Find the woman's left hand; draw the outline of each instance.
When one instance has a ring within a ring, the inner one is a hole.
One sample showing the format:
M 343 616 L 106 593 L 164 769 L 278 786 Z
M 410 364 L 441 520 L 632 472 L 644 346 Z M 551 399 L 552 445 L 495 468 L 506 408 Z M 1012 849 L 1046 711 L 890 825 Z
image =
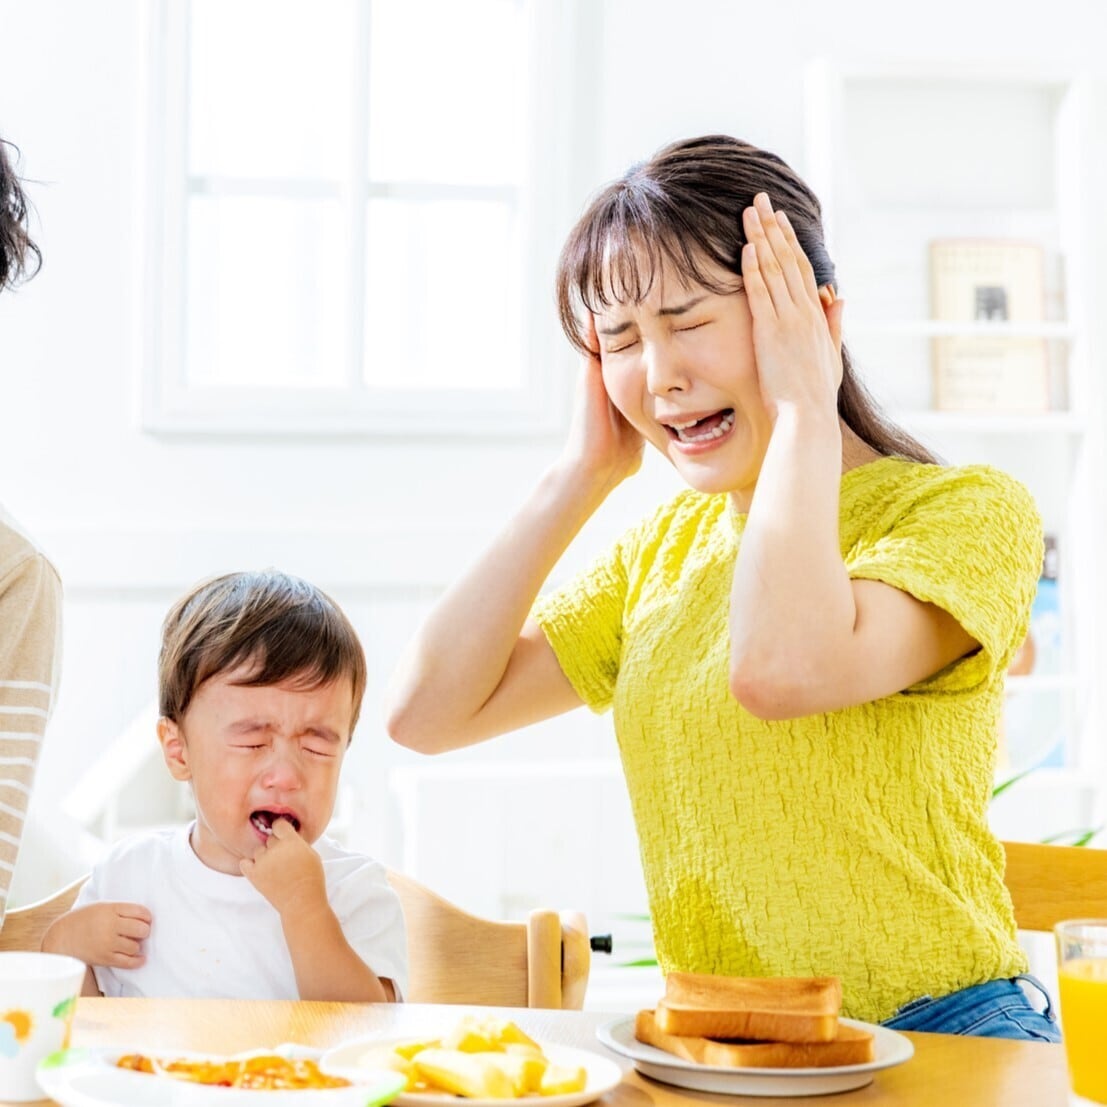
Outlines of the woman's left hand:
M 790 405 L 812 410 L 836 413 L 838 389 L 842 378 L 841 341 L 841 301 L 834 298 L 829 286 L 819 291 L 812 268 L 785 213 L 773 211 L 768 195 L 760 193 L 742 215 L 747 241 L 742 253 L 742 267 L 745 290 L 753 320 L 753 340 L 762 396 L 773 419 L 783 407 Z

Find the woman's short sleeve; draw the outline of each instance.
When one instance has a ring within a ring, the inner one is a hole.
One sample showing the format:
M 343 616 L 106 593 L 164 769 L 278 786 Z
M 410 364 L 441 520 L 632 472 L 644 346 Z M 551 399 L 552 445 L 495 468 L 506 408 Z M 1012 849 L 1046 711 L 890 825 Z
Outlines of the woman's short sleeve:
M 555 653 L 561 668 L 583 702 L 594 711 L 601 712 L 610 707 L 619 670 L 628 576 L 626 560 L 627 545 L 630 540 L 628 535 L 614 545 L 566 585 L 537 601 L 532 612 Z
M 1029 492 L 1014 479 L 994 469 L 982 466 L 932 470 L 914 496 L 908 496 L 885 528 L 861 538 L 845 556 L 850 578 L 882 581 L 949 612 L 983 648 L 907 691 L 968 691 L 1006 669 L 1028 630 L 1029 615 L 1042 565 L 1043 545 L 1040 516 Z

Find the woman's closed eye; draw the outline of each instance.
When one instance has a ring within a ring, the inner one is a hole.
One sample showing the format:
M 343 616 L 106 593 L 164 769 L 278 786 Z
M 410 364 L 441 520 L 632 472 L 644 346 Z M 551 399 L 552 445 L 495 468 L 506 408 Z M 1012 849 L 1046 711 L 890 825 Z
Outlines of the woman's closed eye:
M 684 333 L 697 330 L 707 326 L 713 321 L 709 320 L 705 320 L 700 322 L 689 324 L 685 326 L 673 328 L 678 333 Z
M 637 344 L 638 338 L 626 339 L 619 346 L 612 346 L 604 350 L 604 355 L 612 355 L 620 353 L 630 349 Z

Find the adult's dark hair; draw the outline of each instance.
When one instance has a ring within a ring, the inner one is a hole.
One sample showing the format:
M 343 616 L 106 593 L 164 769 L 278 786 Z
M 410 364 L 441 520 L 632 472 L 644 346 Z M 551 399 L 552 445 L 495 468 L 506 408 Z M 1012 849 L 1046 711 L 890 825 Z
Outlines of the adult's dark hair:
M 41 252 L 30 237 L 27 229 L 28 205 L 20 181 L 13 168 L 7 149 L 10 144 L 0 138 L 0 289 L 12 286 L 21 278 L 33 276 L 41 265 Z M 34 259 L 33 268 L 27 271 L 30 258 Z M 18 149 L 12 147 L 18 157 Z
M 352 730 L 358 716 L 367 680 L 366 658 L 354 628 L 337 604 L 320 590 L 304 580 L 273 570 L 227 574 L 202 583 L 173 605 L 164 622 L 159 660 L 159 714 L 179 724 L 198 688 L 209 678 L 249 665 L 248 675 L 236 682 L 248 686 L 267 686 L 292 681 L 309 690 L 347 676 L 351 680 L 353 697 Z
M 661 266 L 667 262 L 684 281 L 720 292 L 730 291 L 707 273 L 709 263 L 741 276 L 741 251 L 746 242 L 741 216 L 758 192 L 767 192 L 774 208 L 785 211 L 814 270 L 817 284 L 836 286 L 834 266 L 825 247 L 820 204 L 811 190 L 781 158 L 742 141 L 725 135 L 710 135 L 670 144 L 599 192 L 570 234 L 562 250 L 557 275 L 557 299 L 562 326 L 571 343 L 582 353 L 587 349 L 580 310 L 598 311 L 614 302 L 640 302 L 647 296 Z M 934 464 L 937 459 L 925 447 L 885 417 L 853 371 L 848 351 L 842 346 L 843 377 L 838 396 L 838 412 L 848 427 L 877 452 Z

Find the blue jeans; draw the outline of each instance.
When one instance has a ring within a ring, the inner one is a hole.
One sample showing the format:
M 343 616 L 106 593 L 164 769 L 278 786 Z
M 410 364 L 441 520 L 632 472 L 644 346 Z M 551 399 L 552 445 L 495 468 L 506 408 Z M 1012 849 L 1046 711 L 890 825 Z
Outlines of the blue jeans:
M 910 1001 L 882 1024 L 893 1029 L 1012 1039 L 1060 1042 L 1061 1038 L 1048 993 L 1038 980 L 1029 974 L 1021 974 L 1011 979 L 1001 979 L 970 987 L 936 999 L 926 996 Z M 1018 982 L 1023 980 L 1041 993 L 1045 1000 L 1045 1010 L 1039 1013 L 1032 1005 Z

